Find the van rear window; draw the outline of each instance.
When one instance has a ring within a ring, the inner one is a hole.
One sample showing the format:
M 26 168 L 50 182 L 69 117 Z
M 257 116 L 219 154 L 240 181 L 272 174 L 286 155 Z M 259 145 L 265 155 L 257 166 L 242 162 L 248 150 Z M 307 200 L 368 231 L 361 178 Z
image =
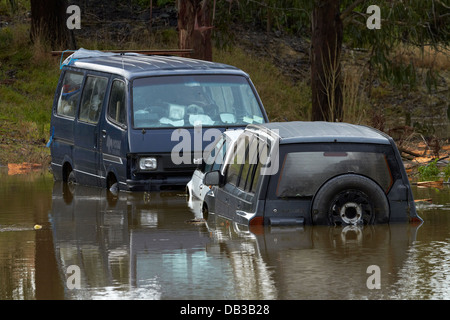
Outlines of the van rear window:
M 133 114 L 133 128 L 178 127 L 238 125 L 246 125 L 252 123 L 261 123 L 265 122 L 258 100 L 247 79 L 241 76 L 225 75 L 182 75 L 176 76 L 153 77 L 134 79 L 132 90 Z
M 74 118 L 76 110 L 80 96 L 81 91 L 81 87 L 83 79 L 83 74 L 70 71 L 67 71 L 65 74 L 58 101 L 56 112 L 59 115 Z
M 282 165 L 282 172 L 281 172 L 276 193 L 278 197 L 298 197 L 313 196 L 322 184 L 332 177 L 342 174 L 351 173 L 361 174 L 370 178 L 377 182 L 386 193 L 388 191 L 392 183 L 391 173 L 384 153 L 366 152 L 293 152 L 287 154 Z

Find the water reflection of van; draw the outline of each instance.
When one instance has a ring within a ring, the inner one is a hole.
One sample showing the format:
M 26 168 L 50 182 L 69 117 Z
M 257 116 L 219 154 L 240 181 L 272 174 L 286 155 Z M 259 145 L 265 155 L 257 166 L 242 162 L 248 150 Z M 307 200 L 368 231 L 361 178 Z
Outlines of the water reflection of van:
M 106 53 L 80 49 L 64 61 L 59 83 L 56 90 L 51 121 L 51 165 L 55 179 L 82 184 L 127 190 L 159 190 L 176 186 L 185 187 L 196 167 L 194 158 L 199 158 L 204 150 L 227 128 L 245 127 L 248 123 L 264 123 L 268 120 L 260 99 L 248 75 L 235 67 L 222 64 L 177 57 Z

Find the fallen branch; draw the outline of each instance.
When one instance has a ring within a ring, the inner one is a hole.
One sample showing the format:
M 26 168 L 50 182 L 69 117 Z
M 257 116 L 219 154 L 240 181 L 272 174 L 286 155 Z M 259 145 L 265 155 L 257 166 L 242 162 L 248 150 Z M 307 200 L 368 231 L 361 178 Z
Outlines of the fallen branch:
M 421 157 L 422 155 L 418 153 L 407 149 L 403 147 L 399 147 L 399 149 L 400 151 L 415 157 Z

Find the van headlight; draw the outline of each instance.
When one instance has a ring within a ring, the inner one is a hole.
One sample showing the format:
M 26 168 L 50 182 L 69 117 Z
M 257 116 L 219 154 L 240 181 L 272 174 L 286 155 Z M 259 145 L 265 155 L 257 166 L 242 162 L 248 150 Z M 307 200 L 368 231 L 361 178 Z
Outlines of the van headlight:
M 151 170 L 155 170 L 157 167 L 157 159 L 153 157 L 141 157 L 139 160 L 139 166 L 140 170 L 146 171 Z

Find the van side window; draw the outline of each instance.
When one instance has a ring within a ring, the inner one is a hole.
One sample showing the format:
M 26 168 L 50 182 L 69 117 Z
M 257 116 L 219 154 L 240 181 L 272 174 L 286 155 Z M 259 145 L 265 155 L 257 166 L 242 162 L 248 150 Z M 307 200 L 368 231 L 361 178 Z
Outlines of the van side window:
M 108 81 L 108 79 L 94 76 L 88 76 L 85 83 L 83 92 L 82 97 L 79 116 L 79 120 L 91 123 L 97 123 L 100 115 L 103 102 Z
M 71 71 L 67 71 L 64 76 L 64 78 L 57 106 L 56 112 L 58 115 L 75 118 L 75 114 L 78 103 L 80 97 L 82 81 L 83 81 L 83 73 L 76 73 Z
M 123 126 L 127 126 L 127 115 L 126 117 L 127 112 L 125 102 L 125 83 L 119 80 L 115 80 L 112 85 L 111 92 L 107 114 L 109 119 L 113 122 L 119 125 Z

